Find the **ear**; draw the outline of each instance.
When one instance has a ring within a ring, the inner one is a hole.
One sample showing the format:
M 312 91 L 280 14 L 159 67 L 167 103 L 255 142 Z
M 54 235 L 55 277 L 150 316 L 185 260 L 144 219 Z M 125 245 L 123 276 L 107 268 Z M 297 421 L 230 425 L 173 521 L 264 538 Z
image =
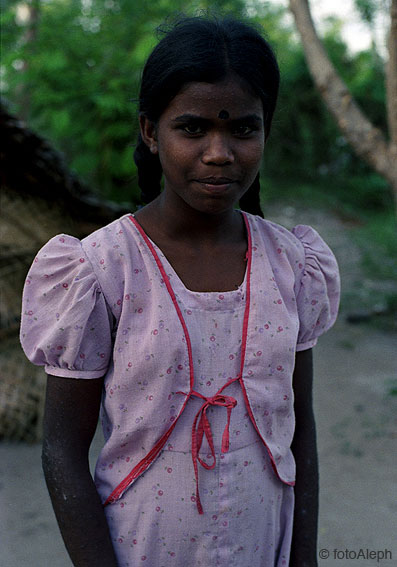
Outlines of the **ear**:
M 142 113 L 139 116 L 140 131 L 142 138 L 144 142 L 148 147 L 152 154 L 157 154 L 158 152 L 157 133 L 157 129 L 155 123 L 150 120 Z

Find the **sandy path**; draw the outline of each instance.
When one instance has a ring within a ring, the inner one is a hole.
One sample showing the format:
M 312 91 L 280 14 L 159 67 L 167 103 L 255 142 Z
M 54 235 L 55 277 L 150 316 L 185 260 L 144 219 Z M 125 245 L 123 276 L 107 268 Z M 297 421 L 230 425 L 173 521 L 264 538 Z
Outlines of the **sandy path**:
M 397 337 L 362 325 L 356 326 L 346 324 L 343 311 L 334 329 L 322 338 L 315 350 L 315 409 L 317 421 L 321 484 L 319 550 L 329 550 L 330 558 L 319 560 L 319 566 L 349 567 L 397 566 L 397 523 L 396 400 L 387 395 L 390 379 L 396 376 L 396 355 Z M 0 501 L 1 567 L 70 567 L 71 563 L 64 549 L 46 491 L 40 467 L 40 446 L 2 443 L 0 447 Z M 325 218 L 319 213 L 310 211 L 299 215 L 299 221 L 317 227 L 334 250 L 340 263 L 343 281 L 348 286 L 358 275 L 357 253 L 340 221 L 335 218 Z M 287 226 L 294 224 L 295 211 L 287 208 L 284 214 L 272 217 Z M 376 556 L 354 559 L 354 553 L 359 553 L 361 549 L 379 553 L 379 563 Z M 98 432 L 92 450 L 92 464 L 100 445 L 101 436 Z

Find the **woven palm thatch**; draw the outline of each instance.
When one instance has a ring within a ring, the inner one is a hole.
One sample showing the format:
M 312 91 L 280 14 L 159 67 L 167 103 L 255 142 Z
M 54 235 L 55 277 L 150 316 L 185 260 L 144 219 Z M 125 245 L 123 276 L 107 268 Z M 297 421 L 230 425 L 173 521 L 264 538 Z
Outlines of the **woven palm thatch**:
M 0 383 L 0 430 L 2 439 L 32 442 L 38 441 L 41 436 L 46 377 L 42 369 L 31 364 L 23 354 L 17 340 L 13 336 L 3 341 L 0 351 L 1 378 Z
M 0 439 L 34 441 L 40 440 L 46 376 L 41 368 L 36 368 L 28 362 L 19 344 L 19 330 L 22 290 L 26 274 L 39 248 L 52 237 L 62 231 L 80 238 L 121 215 L 131 208 L 104 201 L 98 198 L 69 171 L 61 155 L 50 146 L 46 141 L 30 130 L 4 107 L 0 104 L 1 144 L 0 249 Z

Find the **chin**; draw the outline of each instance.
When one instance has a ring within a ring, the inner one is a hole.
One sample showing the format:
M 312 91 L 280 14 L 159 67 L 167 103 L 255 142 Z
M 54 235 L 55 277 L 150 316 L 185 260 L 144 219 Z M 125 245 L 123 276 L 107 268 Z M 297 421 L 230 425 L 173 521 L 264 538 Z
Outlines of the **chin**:
M 212 215 L 217 215 L 224 214 L 234 209 L 235 203 L 227 203 L 213 200 L 212 202 L 198 205 L 194 206 L 190 205 L 193 209 L 203 214 Z

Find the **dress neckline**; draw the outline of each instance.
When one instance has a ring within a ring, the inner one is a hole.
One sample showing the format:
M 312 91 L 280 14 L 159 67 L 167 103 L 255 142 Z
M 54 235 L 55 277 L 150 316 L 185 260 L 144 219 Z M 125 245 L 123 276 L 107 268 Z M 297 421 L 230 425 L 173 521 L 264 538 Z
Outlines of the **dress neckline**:
M 140 230 L 155 249 L 161 259 L 162 263 L 166 265 L 167 271 L 172 278 L 173 285 L 180 291 L 192 297 L 212 299 L 216 301 L 223 301 L 223 299 L 236 298 L 240 300 L 244 299 L 244 290 L 246 287 L 248 264 L 247 260 L 243 280 L 239 286 L 235 290 L 219 291 L 196 291 L 188 289 L 173 267 L 160 247 L 149 237 L 133 214 L 131 215 L 139 226 Z M 244 220 L 245 212 L 238 210 L 242 215 Z M 246 261 L 248 258 L 248 249 L 247 254 Z

